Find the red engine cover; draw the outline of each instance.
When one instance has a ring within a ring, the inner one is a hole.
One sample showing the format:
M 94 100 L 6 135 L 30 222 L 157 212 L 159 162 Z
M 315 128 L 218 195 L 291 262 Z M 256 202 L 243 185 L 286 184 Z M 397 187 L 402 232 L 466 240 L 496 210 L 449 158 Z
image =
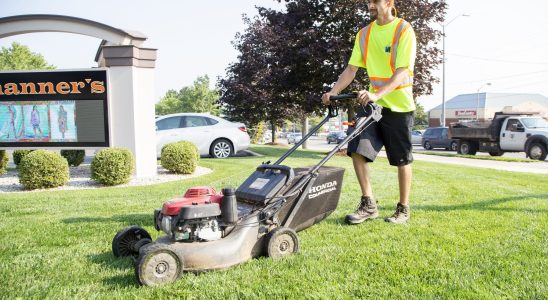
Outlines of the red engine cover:
M 223 195 L 221 193 L 217 193 L 212 187 L 202 186 L 200 187 L 193 187 L 187 190 L 183 197 L 176 198 L 164 203 L 161 211 L 163 215 L 175 216 L 178 215 L 182 207 L 191 205 L 195 204 L 218 203 L 220 206 Z

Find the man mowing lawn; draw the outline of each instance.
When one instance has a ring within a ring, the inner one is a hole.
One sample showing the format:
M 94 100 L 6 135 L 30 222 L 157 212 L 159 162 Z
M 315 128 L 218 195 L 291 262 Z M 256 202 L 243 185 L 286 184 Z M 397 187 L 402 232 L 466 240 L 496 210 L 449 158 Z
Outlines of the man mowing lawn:
M 378 217 L 377 205 L 374 199 L 370 181 L 369 162 L 373 162 L 381 148 L 385 147 L 390 165 L 397 166 L 400 196 L 395 212 L 391 217 L 384 219 L 388 222 L 400 224 L 407 222 L 410 216 L 409 201 L 412 173 L 411 164 L 413 160 L 411 138 L 410 132 L 414 122 L 414 114 L 415 106 L 412 92 L 414 63 L 416 54 L 416 40 L 414 32 L 409 23 L 395 16 L 391 10 L 395 11 L 394 0 L 369 0 L 369 9 L 372 19 L 377 19 L 358 32 L 352 54 L 349 63 L 330 92 L 323 94 L 322 99 L 324 104 L 328 106 L 330 96 L 337 95 L 353 81 L 359 68 L 366 68 L 371 84 L 369 90 L 361 90 L 358 94 L 358 100 L 363 105 L 370 101 L 375 102 L 383 107 L 382 118 L 376 126 L 371 126 L 358 137 L 348 144 L 348 155 L 352 157 L 354 167 L 362 192 L 361 202 L 355 213 L 347 215 L 345 219 L 348 224 L 358 224 Z M 358 116 L 362 115 L 364 110 L 358 109 Z

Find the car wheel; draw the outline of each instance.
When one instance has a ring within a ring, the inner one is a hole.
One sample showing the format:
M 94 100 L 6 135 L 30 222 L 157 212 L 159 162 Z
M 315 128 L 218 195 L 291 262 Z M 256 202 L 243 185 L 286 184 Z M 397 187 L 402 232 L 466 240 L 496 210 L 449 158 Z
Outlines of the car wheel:
M 546 146 L 540 143 L 536 142 L 532 143 L 528 149 L 527 153 L 528 155 L 531 159 L 544 161 L 548 155 Z
M 467 141 L 461 141 L 461 142 L 458 148 L 459 152 L 459 154 L 468 155 L 475 155 L 477 151 L 476 147 L 471 142 Z
M 223 139 L 219 139 L 215 141 L 214 141 L 210 148 L 210 155 L 215 158 L 226 158 L 232 155 L 233 153 L 233 149 L 232 145 L 229 140 Z
M 327 144 L 331 144 L 330 140 L 326 141 L 329 143 Z
M 423 148 L 426 150 L 431 150 L 432 148 L 432 147 L 429 141 L 425 141 L 423 145 Z
M 452 141 L 454 142 L 451 142 L 450 147 L 451 148 L 447 150 L 453 151 L 457 151 L 458 143 L 456 141 Z
M 497 156 L 502 156 L 504 153 L 504 151 L 499 150 L 497 151 L 493 151 L 487 152 L 491 155 L 489 156 L 499 157 Z

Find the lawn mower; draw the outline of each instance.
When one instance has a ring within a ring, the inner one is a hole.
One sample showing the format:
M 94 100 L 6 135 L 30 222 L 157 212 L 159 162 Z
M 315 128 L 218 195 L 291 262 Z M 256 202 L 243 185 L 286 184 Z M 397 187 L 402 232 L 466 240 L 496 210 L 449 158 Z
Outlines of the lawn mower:
M 344 168 L 323 166 L 330 158 L 352 139 L 357 136 L 371 124 L 381 119 L 381 107 L 371 103 L 361 107 L 366 115 L 355 120 L 354 130 L 339 144 L 330 151 L 318 164 L 305 168 L 293 168 L 280 164 L 330 119 L 337 116 L 339 107 L 343 100 L 356 98 L 356 93 L 330 97 L 332 102 L 328 107 L 328 116 L 274 163 L 267 162 L 262 164 L 237 188 L 225 188 L 219 193 L 214 188 L 205 186 L 189 188 L 183 196 L 164 203 L 162 208 L 154 210 L 154 225 L 156 230 L 162 231 L 166 234 L 154 241 L 146 230 L 137 226 L 131 226 L 118 232 L 112 242 L 113 253 L 116 257 L 131 256 L 135 257 L 135 270 L 138 283 L 147 286 L 154 286 L 174 281 L 185 272 L 198 272 L 223 269 L 242 263 L 256 257 L 265 256 L 276 258 L 287 256 L 296 253 L 299 249 L 298 232 L 322 221 L 336 209 L 341 192 Z

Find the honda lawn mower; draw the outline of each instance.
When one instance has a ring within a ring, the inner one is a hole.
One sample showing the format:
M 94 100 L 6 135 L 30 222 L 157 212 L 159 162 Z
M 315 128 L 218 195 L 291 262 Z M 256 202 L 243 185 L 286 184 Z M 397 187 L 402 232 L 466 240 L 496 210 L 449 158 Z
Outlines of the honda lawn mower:
M 381 107 L 371 103 L 361 107 L 367 116 L 356 119 L 355 129 L 317 164 L 306 168 L 293 168 L 280 164 L 330 119 L 338 115 L 338 107 L 343 99 L 356 99 L 356 94 L 344 94 L 331 97 L 328 116 L 273 164 L 267 162 L 260 165 L 237 189 L 225 187 L 220 193 L 211 187 L 195 187 L 188 189 L 183 196 L 164 203 L 162 208 L 154 210 L 154 225 L 156 230 L 162 231 L 166 234 L 154 241 L 146 230 L 135 225 L 122 230 L 115 235 L 112 244 L 112 249 L 115 256 L 133 256 L 136 260 L 135 265 L 137 279 L 140 285 L 155 286 L 176 280 L 185 272 L 199 272 L 227 268 L 244 262 L 252 258 L 264 255 L 275 258 L 287 256 L 297 252 L 299 248 L 299 239 L 296 232 L 303 230 L 321 221 L 331 214 L 337 207 L 341 191 L 344 168 L 323 166 L 330 158 L 352 139 L 356 137 L 371 124 L 381 119 Z

